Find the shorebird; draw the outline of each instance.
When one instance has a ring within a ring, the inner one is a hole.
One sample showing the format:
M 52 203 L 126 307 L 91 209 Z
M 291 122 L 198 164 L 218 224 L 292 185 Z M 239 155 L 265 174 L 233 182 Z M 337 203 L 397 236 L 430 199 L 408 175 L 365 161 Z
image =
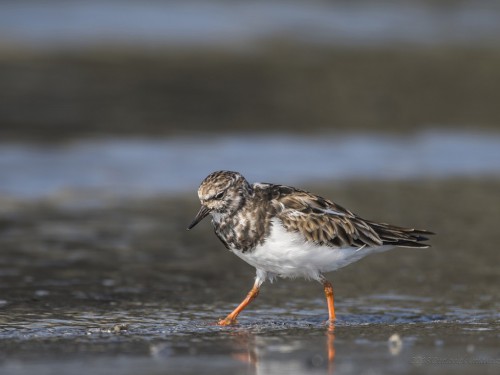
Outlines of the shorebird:
M 201 202 L 201 208 L 187 229 L 191 229 L 207 216 L 211 215 L 213 227 L 218 238 L 229 250 L 252 266 L 256 268 L 256 278 L 252 288 L 244 300 L 226 318 L 219 320 L 218 325 L 228 325 L 236 323 L 236 318 L 249 303 L 256 298 L 263 282 L 279 277 L 288 278 L 302 277 L 320 282 L 323 286 L 326 297 L 330 322 L 335 321 L 334 293 L 332 285 L 323 274 L 346 266 L 361 259 L 370 254 L 382 252 L 394 247 L 425 248 L 430 246 L 423 241 L 428 240 L 427 235 L 434 234 L 429 231 L 396 226 L 364 219 L 330 200 L 293 187 L 268 183 L 258 183 L 250 184 L 239 172 L 225 171 L 217 171 L 204 178 L 198 190 L 198 196 Z

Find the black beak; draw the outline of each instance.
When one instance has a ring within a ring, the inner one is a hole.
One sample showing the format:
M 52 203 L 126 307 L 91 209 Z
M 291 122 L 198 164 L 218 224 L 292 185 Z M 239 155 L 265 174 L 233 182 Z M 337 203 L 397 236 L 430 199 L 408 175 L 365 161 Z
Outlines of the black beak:
M 202 205 L 196 216 L 187 229 L 189 230 L 193 228 L 195 226 L 209 214 L 211 210 L 207 207 L 204 205 Z

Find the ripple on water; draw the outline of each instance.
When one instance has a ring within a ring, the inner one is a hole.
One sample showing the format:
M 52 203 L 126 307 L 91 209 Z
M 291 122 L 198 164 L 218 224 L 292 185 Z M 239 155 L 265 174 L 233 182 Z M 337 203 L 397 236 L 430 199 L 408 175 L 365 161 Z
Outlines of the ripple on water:
M 261 309 L 249 312 L 240 318 L 238 326 L 232 327 L 220 327 L 215 324 L 216 320 L 228 311 L 216 310 L 208 312 L 204 310 L 192 310 L 187 318 L 184 311 L 174 310 L 167 311 L 161 306 L 150 306 L 146 309 L 139 309 L 132 311 L 97 312 L 92 313 L 75 311 L 66 313 L 61 317 L 47 312 L 39 314 L 27 314 L 20 321 L 4 323 L 0 328 L 0 339 L 17 338 L 27 339 L 45 337 L 99 335 L 117 334 L 147 338 L 162 337 L 174 335 L 206 334 L 229 331 L 249 330 L 262 333 L 295 330 L 325 329 L 326 314 L 321 309 L 304 311 L 283 316 L 281 309 Z M 351 306 L 345 311 L 339 312 L 335 326 L 339 328 L 363 326 L 396 326 L 446 324 L 460 323 L 465 330 L 484 331 L 493 329 L 489 323 L 496 320 L 490 311 L 468 310 L 452 308 L 444 314 L 430 312 L 422 314 L 419 309 L 401 308 L 395 309 L 391 306 L 363 307 L 358 310 Z

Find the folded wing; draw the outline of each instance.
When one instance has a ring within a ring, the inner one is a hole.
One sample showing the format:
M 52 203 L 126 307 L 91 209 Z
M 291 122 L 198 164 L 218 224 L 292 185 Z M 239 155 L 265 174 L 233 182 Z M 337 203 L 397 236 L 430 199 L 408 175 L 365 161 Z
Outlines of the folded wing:
M 348 247 L 359 248 L 363 247 L 396 246 L 423 248 L 430 246 L 422 242 L 428 240 L 425 236 L 433 233 L 428 231 L 399 227 L 383 223 L 378 223 L 360 218 L 351 212 L 331 201 L 304 191 L 276 184 L 273 188 L 273 198 L 272 203 L 277 213 L 277 217 L 282 221 L 283 225 L 287 230 L 301 233 L 307 241 L 338 248 L 344 248 Z

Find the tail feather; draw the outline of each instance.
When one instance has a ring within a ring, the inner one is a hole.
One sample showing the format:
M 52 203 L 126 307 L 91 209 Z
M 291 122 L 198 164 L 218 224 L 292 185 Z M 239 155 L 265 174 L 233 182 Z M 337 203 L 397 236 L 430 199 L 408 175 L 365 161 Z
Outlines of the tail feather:
M 370 222 L 369 224 L 377 234 L 378 234 L 384 245 L 388 245 L 415 248 L 427 248 L 431 246 L 427 243 L 422 243 L 429 240 L 428 236 L 436 234 L 430 231 L 411 228 L 406 228 L 390 225 L 391 224 Z

